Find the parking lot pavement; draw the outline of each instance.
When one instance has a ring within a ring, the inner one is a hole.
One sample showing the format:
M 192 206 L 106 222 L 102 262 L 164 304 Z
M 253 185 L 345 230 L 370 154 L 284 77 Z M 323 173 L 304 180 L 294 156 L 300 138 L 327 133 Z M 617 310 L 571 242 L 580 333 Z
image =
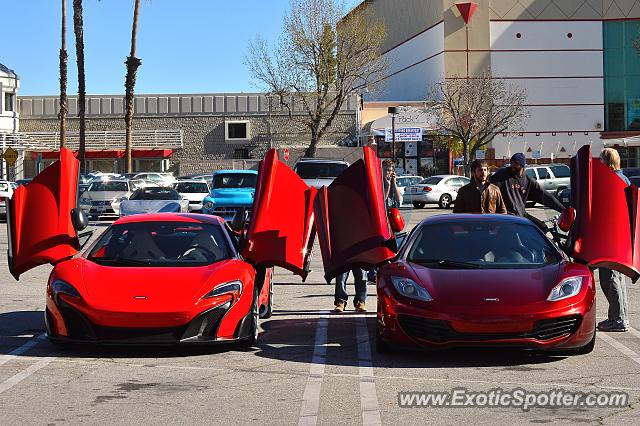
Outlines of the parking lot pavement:
M 375 324 L 375 286 L 369 286 L 368 314 L 354 314 L 351 305 L 345 314 L 331 314 L 334 288 L 323 281 L 319 250 L 313 258 L 313 271 L 305 284 L 287 271 L 277 270 L 275 277 L 275 312 L 271 319 L 262 321 L 258 348 L 243 351 L 228 347 L 208 348 L 124 348 L 58 347 L 44 339 L 43 305 L 45 284 L 51 267 L 44 266 L 24 274 L 18 283 L 9 274 L 4 255 L 7 248 L 6 229 L 0 226 L 0 404 L 0 424 L 132 424 L 199 424 L 223 422 L 233 424 L 460 424 L 583 423 L 606 424 L 636 424 L 640 397 L 640 295 L 636 284 L 628 287 L 631 324 L 637 328 L 622 334 L 599 334 L 594 352 L 588 355 L 571 357 L 542 355 L 516 351 L 461 349 L 442 352 L 406 352 L 378 355 L 372 346 Z M 518 407 L 399 408 L 399 392 L 444 392 L 463 387 L 472 392 L 522 389 L 528 392 L 559 390 L 566 392 L 627 392 L 630 404 L 621 408 L 563 408 L 535 407 L 525 411 Z M 448 213 L 435 207 L 421 210 L 403 210 L 410 228 L 427 216 Z M 606 303 L 598 302 L 598 318 L 605 318 Z M 548 213 L 538 208 L 532 212 L 543 219 Z

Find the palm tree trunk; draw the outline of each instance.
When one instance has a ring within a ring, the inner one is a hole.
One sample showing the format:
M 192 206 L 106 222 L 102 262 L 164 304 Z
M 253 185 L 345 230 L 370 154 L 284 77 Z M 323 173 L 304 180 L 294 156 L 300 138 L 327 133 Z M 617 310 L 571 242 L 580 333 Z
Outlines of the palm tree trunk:
M 136 79 L 137 68 L 141 65 L 141 60 L 136 57 L 136 42 L 140 0 L 135 0 L 134 14 L 133 18 L 131 42 L 131 49 L 130 54 L 125 62 L 127 71 L 125 85 L 126 92 L 125 97 L 126 112 L 125 113 L 126 139 L 126 167 L 127 173 L 132 173 L 132 136 L 133 110 L 134 90 Z
M 80 168 L 81 172 L 85 172 L 85 125 L 86 89 L 85 80 L 84 57 L 83 24 L 83 9 L 82 0 L 73 0 L 74 20 L 74 29 L 76 45 L 76 53 L 78 73 L 78 100 L 79 122 L 79 148 L 78 159 L 80 163 Z
M 59 101 L 60 137 L 60 148 L 64 148 L 66 141 L 66 118 L 68 110 L 67 93 L 67 59 L 68 57 L 66 47 L 66 0 L 62 0 L 61 27 L 61 45 L 59 57 L 60 63 L 60 97 Z

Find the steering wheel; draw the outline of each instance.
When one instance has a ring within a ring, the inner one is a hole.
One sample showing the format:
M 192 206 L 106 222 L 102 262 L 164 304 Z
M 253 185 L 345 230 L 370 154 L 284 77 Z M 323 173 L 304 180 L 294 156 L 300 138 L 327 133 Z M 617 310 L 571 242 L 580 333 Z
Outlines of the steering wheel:
M 208 261 L 214 261 L 217 257 L 215 253 L 209 249 L 205 247 L 198 245 L 192 245 L 185 250 L 182 254 L 178 256 L 178 259 L 183 259 L 195 252 L 201 252 Z

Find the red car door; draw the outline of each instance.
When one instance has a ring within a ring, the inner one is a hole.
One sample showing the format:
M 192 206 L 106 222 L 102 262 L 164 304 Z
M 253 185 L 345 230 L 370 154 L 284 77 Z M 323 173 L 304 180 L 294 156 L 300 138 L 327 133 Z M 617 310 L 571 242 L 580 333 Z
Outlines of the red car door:
M 570 232 L 572 244 L 570 254 L 575 258 L 593 267 L 601 266 L 620 271 L 636 281 L 640 275 L 640 218 L 638 212 L 639 203 L 638 188 L 634 186 L 627 186 L 617 175 L 596 158 L 592 157 L 590 146 L 584 146 L 578 152 L 571 165 L 572 173 L 571 192 L 572 204 L 576 209 L 576 218 Z
M 60 159 L 45 169 L 27 185 L 17 188 L 8 204 L 7 217 L 9 236 L 8 262 L 10 271 L 16 279 L 27 270 L 46 263 L 54 264 L 75 255 L 79 249 L 79 243 L 76 231 L 72 223 L 71 212 L 76 206 L 79 163 L 70 150 L 62 148 L 60 155 Z
M 394 257 L 394 235 L 390 228 L 385 206 L 382 182 L 382 173 L 379 159 L 371 148 L 365 146 L 363 159 L 356 161 L 327 187 L 323 187 L 318 193 L 315 203 L 317 230 L 324 265 L 325 277 L 328 281 L 341 273 L 356 267 L 371 267 Z
M 259 172 L 252 214 L 246 236 L 246 243 L 241 250 L 242 256 L 257 265 L 268 267 L 276 265 L 292 271 L 305 279 L 308 273 L 310 257 L 315 237 L 313 204 L 317 189 L 308 187 L 286 164 L 280 161 L 276 149 L 271 149 L 260 163 Z

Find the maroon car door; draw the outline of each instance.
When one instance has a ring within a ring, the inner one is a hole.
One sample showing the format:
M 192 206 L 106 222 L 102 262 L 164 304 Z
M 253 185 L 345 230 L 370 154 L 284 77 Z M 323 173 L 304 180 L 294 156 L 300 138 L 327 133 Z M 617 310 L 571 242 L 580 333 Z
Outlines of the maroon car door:
M 594 267 L 602 266 L 622 272 L 636 281 L 640 275 L 640 225 L 638 212 L 639 200 L 637 186 L 627 186 L 617 175 L 596 158 L 592 157 L 590 146 L 584 146 L 578 152 L 571 165 L 572 173 L 571 192 L 572 204 L 576 209 L 576 218 L 570 232 L 572 244 L 570 254 L 576 259 Z
M 324 265 L 325 277 L 328 281 L 343 272 L 356 267 L 370 267 L 381 263 L 394 257 L 395 253 L 392 249 L 395 244 L 393 233 L 388 222 L 384 199 L 380 161 L 372 149 L 365 146 L 363 158 L 354 163 L 327 187 L 320 189 L 316 197 L 315 207 L 317 230 Z
M 79 241 L 71 219 L 71 210 L 76 207 L 79 163 L 71 151 L 63 148 L 60 154 L 60 159 L 45 169 L 28 184 L 17 188 L 8 204 L 7 215 L 7 223 L 9 234 L 8 262 L 10 271 L 16 279 L 27 270 L 46 263 L 54 264 L 75 255 L 79 249 Z
M 315 235 L 313 204 L 317 189 L 310 187 L 284 163 L 280 161 L 276 149 L 270 149 L 260 164 L 252 214 L 246 236 L 246 242 L 241 251 L 243 257 L 257 265 L 268 267 L 273 266 L 280 266 L 306 278 L 309 270 L 309 263 Z

